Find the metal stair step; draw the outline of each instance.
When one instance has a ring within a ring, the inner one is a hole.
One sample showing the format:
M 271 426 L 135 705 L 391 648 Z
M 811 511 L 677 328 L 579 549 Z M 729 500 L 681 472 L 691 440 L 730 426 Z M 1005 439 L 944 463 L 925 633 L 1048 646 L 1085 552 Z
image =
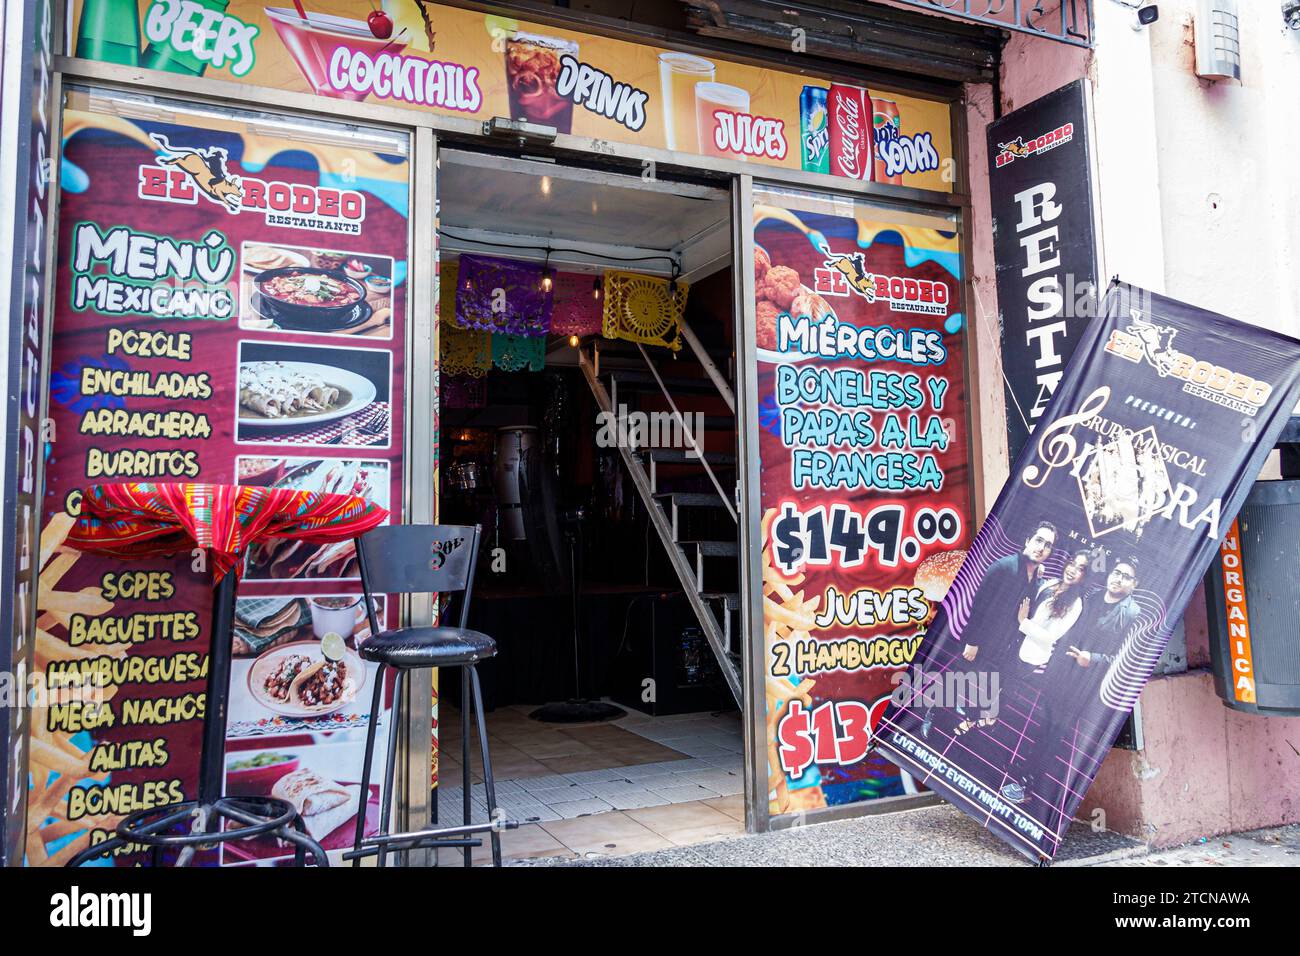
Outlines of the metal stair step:
M 714 492 L 659 492 L 655 494 L 655 498 L 664 501 L 668 501 L 678 507 L 705 507 L 720 508 L 724 507 L 723 500 Z
M 738 555 L 738 545 L 736 541 L 720 540 L 685 540 L 677 543 L 683 546 L 694 546 L 701 557 L 725 557 Z
M 689 454 L 686 450 L 672 449 L 642 449 L 639 453 L 647 456 L 652 461 L 658 463 L 697 463 L 701 460 L 699 455 Z M 706 451 L 702 457 L 711 464 L 735 464 L 736 456 L 731 453 Z
M 651 391 L 659 394 L 661 390 L 654 376 L 647 372 L 629 371 L 618 369 L 601 369 L 600 378 L 614 378 L 620 391 Z M 664 384 L 671 393 L 684 392 L 717 394 L 717 388 L 709 378 L 691 378 L 662 376 Z
M 699 595 L 704 599 L 710 601 L 719 601 L 723 602 L 728 610 L 733 610 L 739 607 L 740 599 L 740 594 L 735 592 L 705 591 Z
M 706 413 L 703 417 L 703 423 L 705 431 L 721 431 L 734 432 L 736 428 L 735 418 L 728 414 L 720 414 Z M 649 415 L 665 415 L 672 416 L 672 408 L 644 408 L 639 405 L 635 407 L 627 408 L 627 412 L 631 415 L 640 414 Z M 679 409 L 685 417 L 685 421 L 693 428 L 694 424 L 691 417 L 698 413 L 690 409 Z M 624 417 L 620 409 L 615 416 L 615 420 L 620 420 Z

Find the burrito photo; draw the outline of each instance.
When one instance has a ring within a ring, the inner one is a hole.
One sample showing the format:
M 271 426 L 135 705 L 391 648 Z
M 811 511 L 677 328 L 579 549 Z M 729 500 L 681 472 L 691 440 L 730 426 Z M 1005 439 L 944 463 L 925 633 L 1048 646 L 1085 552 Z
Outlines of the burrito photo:
M 276 782 L 271 792 L 272 797 L 288 801 L 299 813 L 310 835 L 319 842 L 348 821 L 354 819 L 360 792 L 359 784 L 343 785 L 327 779 L 312 769 L 304 767 L 282 777 Z

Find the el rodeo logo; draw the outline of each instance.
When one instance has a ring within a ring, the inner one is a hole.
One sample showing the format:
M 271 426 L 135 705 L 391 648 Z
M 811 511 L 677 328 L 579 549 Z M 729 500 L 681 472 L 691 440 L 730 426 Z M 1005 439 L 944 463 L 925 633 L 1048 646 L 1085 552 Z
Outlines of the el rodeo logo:
M 995 159 L 996 168 L 1000 168 L 1013 162 L 1017 159 L 1024 159 L 1060 146 L 1072 140 L 1073 136 L 1073 123 L 1066 123 L 1058 128 L 1033 138 L 1026 143 L 1022 135 L 1009 142 L 998 144 L 999 152 Z
M 165 136 L 154 133 L 151 137 L 158 149 L 157 164 L 143 164 L 138 167 L 138 197 L 145 200 L 190 205 L 197 204 L 200 196 L 234 214 L 250 211 L 265 213 L 266 225 L 343 233 L 359 234 L 365 217 L 365 197 L 360 192 L 236 176 L 229 171 L 227 150 L 221 147 L 198 148 L 172 145 Z
M 830 256 L 822 266 L 814 269 L 814 291 L 824 296 L 847 296 L 854 294 L 861 296 L 871 303 L 881 300 L 889 302 L 890 311 L 941 315 L 947 316 L 949 299 L 946 283 L 919 279 L 870 273 L 867 269 L 864 254 L 842 255 L 827 252 Z
M 1182 391 L 1253 417 L 1259 408 L 1267 402 L 1272 390 L 1270 383 L 1178 351 L 1172 345 L 1178 330 L 1171 326 L 1161 326 L 1144 320 L 1140 311 L 1130 310 L 1131 323 L 1123 330 L 1115 329 L 1106 343 L 1105 351 L 1133 363 L 1145 362 L 1156 370 L 1161 378 L 1172 377 L 1185 380 Z

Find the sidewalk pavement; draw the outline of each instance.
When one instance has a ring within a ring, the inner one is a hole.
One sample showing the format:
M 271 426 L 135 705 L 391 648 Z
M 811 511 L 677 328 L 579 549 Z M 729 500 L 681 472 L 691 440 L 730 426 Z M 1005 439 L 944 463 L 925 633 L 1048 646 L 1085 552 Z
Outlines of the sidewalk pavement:
M 618 867 L 719 866 L 792 867 L 835 866 L 980 866 L 1033 865 L 1022 856 L 951 806 L 941 805 L 874 815 L 625 856 L 590 856 L 579 860 L 533 859 L 512 864 L 528 866 L 614 866 Z M 1183 847 L 1157 851 L 1130 837 L 1076 823 L 1072 828 L 1053 866 L 1300 866 L 1300 824 L 1212 838 Z

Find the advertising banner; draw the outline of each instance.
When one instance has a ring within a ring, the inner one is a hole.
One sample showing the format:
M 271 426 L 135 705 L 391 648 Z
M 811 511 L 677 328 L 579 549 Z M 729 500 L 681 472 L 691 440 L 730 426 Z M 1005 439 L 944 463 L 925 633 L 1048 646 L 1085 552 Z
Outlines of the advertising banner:
M 1101 316 L 1088 324 L 1054 399 L 979 533 L 910 670 L 878 726 L 877 750 L 1031 858 L 1054 856 L 1107 751 L 1161 655 L 1170 636 L 1300 395 L 1300 342 L 1123 284 L 1115 283 L 1104 298 Z
M 418 0 L 383 0 L 381 8 L 371 10 L 350 0 L 308 0 L 304 7 L 270 7 L 248 0 L 201 4 L 184 0 L 76 0 L 70 43 L 77 57 L 479 120 L 504 117 L 552 127 L 564 134 L 949 192 L 953 189 L 953 150 L 949 104 L 885 89 L 873 89 L 562 29 Z
M 358 494 L 402 515 L 408 165 L 404 137 L 314 124 L 309 132 L 265 119 L 181 109 L 122 95 L 72 92 L 65 110 L 46 497 L 41 544 L 38 662 L 52 699 L 33 731 L 33 773 L 27 849 L 30 864 L 59 863 L 136 810 L 195 798 L 209 640 L 233 640 L 225 790 L 244 795 L 322 794 L 305 816 L 306 827 L 328 850 L 350 845 L 375 669 L 356 656 L 356 640 L 368 632 L 352 543 L 318 546 L 272 540 L 251 549 L 240 585 L 234 635 L 210 635 L 212 576 L 202 553 L 136 563 L 98 557 L 62 547 L 87 484 L 132 481 L 203 481 Z M 272 839 L 223 845 L 221 863 L 263 862 L 292 855 Z M 343 660 L 293 681 L 324 658 L 321 643 L 343 639 Z M 378 786 L 372 785 L 366 822 L 377 824 Z M 396 608 L 384 604 L 379 618 L 396 625 Z
M 913 785 L 896 767 L 869 751 L 870 728 L 883 711 L 897 676 L 907 667 L 958 567 L 971 533 L 964 324 L 960 299 L 960 258 L 953 219 L 907 214 L 836 198 L 783 190 L 755 189 L 754 221 L 763 562 L 766 711 L 770 812 L 775 815 L 902 794 Z
M 1010 459 L 1017 457 L 1042 417 L 1090 318 L 1097 313 L 1097 270 L 1086 80 L 1078 80 L 998 119 L 987 128 L 990 188 Z
M 0 198 L 0 248 L 11 251 L 6 274 L 0 277 L 0 311 L 8 322 L 3 448 L 3 516 L 0 533 L 9 546 L 0 550 L 0 672 L 10 685 L 0 705 L 0 784 L 6 797 L 0 812 L 0 866 L 13 865 L 22 860 L 30 709 L 20 699 L 26 690 L 34 643 L 42 445 L 43 365 L 48 344 L 45 329 L 51 138 L 54 117 L 51 101 L 53 6 L 44 0 L 8 0 L 0 5 L 0 81 L 5 92 L 0 110 L 0 177 L 6 184 L 6 195 Z

